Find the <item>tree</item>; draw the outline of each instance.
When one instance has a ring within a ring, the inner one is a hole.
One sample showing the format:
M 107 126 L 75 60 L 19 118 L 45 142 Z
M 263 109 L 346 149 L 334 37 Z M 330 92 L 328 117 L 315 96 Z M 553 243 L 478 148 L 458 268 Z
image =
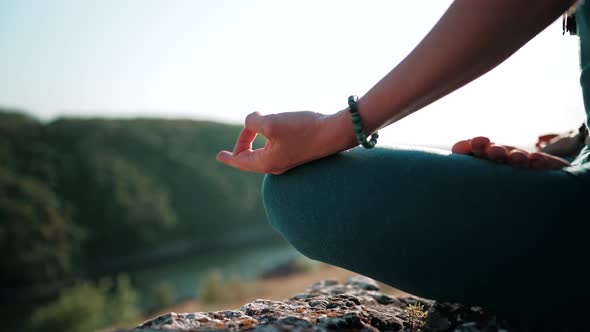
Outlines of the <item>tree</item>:
M 30 177 L 16 175 L 12 172 L 0 167 L 0 250 L 5 253 L 0 263 L 3 271 L 0 278 L 4 284 L 14 286 L 25 286 L 33 284 L 56 280 L 68 272 L 70 268 L 70 261 L 72 250 L 76 240 L 76 230 L 69 220 L 64 212 L 57 196 L 46 187 Z

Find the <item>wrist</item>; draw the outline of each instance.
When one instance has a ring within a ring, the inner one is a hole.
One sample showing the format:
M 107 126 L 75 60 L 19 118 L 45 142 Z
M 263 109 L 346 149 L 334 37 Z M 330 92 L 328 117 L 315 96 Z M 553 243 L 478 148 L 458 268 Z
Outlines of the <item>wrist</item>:
M 364 96 L 359 99 L 357 103 L 359 112 L 363 126 L 364 131 L 367 137 L 380 129 L 385 121 L 386 120 L 379 120 L 376 116 L 379 112 L 387 114 L 388 112 L 384 110 L 384 105 L 376 105 L 368 100 L 366 96 Z M 371 113 L 370 115 L 368 111 L 369 109 L 377 111 Z
M 358 144 L 354 132 L 351 119 L 351 116 L 347 108 L 334 114 L 324 116 L 321 120 L 320 141 L 327 149 L 327 154 L 337 153 L 357 146 Z

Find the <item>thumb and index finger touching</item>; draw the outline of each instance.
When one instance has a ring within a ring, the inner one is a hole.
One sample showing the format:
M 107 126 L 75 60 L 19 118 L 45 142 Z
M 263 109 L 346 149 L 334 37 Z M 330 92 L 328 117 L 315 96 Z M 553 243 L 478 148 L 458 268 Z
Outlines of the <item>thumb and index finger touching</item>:
M 266 123 L 268 122 L 267 117 L 263 116 L 259 112 L 255 112 L 250 114 L 246 118 L 244 127 L 240 133 L 233 151 L 232 156 L 234 157 L 240 154 L 241 152 L 251 150 L 253 141 L 254 141 L 258 134 L 266 135 Z
M 265 149 L 260 149 L 252 150 L 252 144 L 259 133 L 267 137 L 268 137 L 268 116 L 262 116 L 259 112 L 255 112 L 248 115 L 245 120 L 245 125 L 239 135 L 234 148 L 232 152 L 223 150 L 218 153 L 216 158 L 218 161 L 233 167 L 249 171 L 259 171 L 261 160 Z

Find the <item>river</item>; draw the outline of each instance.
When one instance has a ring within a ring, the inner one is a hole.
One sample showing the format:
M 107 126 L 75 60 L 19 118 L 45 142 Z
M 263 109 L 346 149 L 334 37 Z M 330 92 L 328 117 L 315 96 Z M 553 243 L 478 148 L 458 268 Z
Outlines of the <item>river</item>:
M 164 261 L 158 264 L 129 273 L 133 284 L 142 295 L 142 307 L 148 308 L 153 305 L 152 300 L 145 296 L 158 285 L 165 283 L 174 285 L 177 299 L 183 299 L 198 296 L 199 283 L 207 274 L 214 270 L 220 271 L 225 277 L 243 280 L 250 280 L 255 279 L 262 273 L 299 255 L 292 247 L 284 244 L 277 244 L 264 246 L 246 246 L 242 248 L 234 248 L 226 250 L 217 250 L 206 255 L 202 254 L 175 259 L 168 262 Z

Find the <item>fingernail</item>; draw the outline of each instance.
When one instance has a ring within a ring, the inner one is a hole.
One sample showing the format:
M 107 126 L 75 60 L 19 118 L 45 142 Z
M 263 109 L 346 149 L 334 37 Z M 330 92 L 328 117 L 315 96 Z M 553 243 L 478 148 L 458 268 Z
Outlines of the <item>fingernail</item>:
M 227 160 L 231 158 L 231 153 L 227 151 L 220 151 L 216 156 L 216 158 L 218 161 Z

